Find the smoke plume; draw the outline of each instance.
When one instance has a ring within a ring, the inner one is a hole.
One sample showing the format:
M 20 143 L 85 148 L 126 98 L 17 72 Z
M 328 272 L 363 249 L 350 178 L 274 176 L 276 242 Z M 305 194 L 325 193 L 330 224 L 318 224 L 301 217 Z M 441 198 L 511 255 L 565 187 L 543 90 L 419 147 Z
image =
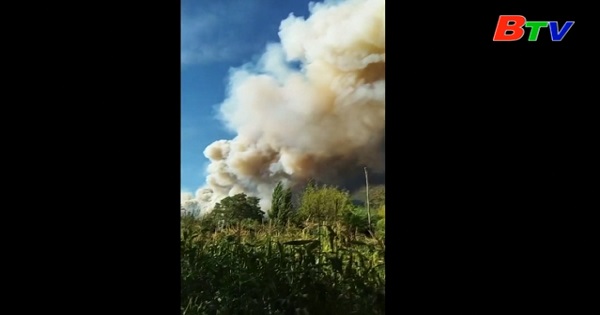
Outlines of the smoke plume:
M 203 153 L 210 161 L 205 187 L 200 188 L 194 196 L 182 196 L 182 207 L 189 207 L 202 212 L 210 211 L 214 205 L 224 197 L 243 192 L 260 198 L 263 210 L 270 208 L 270 199 L 274 186 L 280 181 L 293 186 L 312 178 L 321 181 L 346 186 L 360 178 L 364 184 L 364 165 L 375 173 L 385 173 L 384 148 L 385 118 L 385 0 L 349 0 L 345 1 L 329 1 L 310 5 L 310 16 L 306 19 L 292 15 L 280 23 L 279 44 L 269 44 L 258 62 L 231 71 L 227 98 L 220 106 L 220 117 L 226 126 L 237 134 L 232 140 L 219 140 L 209 145 Z

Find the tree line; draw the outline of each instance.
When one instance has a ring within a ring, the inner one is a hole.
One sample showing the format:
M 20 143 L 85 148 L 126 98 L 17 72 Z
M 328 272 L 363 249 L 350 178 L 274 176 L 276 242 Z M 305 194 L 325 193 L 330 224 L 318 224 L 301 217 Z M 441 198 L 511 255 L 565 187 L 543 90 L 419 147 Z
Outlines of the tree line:
M 307 228 L 321 226 L 336 226 L 345 230 L 351 235 L 361 233 L 371 236 L 377 235 L 383 238 L 385 234 L 385 186 L 377 186 L 369 189 L 369 213 L 364 205 L 359 202 L 346 190 L 324 184 L 320 185 L 311 180 L 295 199 L 293 195 L 292 189 L 279 182 L 273 191 L 271 207 L 268 213 L 264 212 L 259 205 L 260 199 L 242 193 L 222 199 L 211 212 L 200 218 L 200 222 L 204 230 L 213 231 L 229 227 L 252 229 L 259 225 L 268 225 L 275 228 Z M 293 203 L 294 199 L 299 200 Z

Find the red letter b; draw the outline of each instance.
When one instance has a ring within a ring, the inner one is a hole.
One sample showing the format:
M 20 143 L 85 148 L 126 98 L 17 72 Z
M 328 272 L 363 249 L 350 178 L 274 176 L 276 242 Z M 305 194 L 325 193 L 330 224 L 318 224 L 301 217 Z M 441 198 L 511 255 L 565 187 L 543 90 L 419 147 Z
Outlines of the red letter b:
M 523 27 L 526 22 L 525 17 L 520 15 L 500 15 L 493 39 L 493 41 L 515 41 L 520 39 L 524 36 L 524 31 Z M 508 31 L 511 31 L 511 33 L 507 34 Z M 508 24 L 513 21 L 513 24 Z

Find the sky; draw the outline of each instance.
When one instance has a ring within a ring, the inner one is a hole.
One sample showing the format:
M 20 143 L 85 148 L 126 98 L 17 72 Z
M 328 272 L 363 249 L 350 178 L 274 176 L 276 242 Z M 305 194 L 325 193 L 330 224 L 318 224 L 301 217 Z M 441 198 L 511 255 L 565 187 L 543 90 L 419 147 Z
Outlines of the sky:
M 216 117 L 218 106 L 225 100 L 229 70 L 255 60 L 264 52 L 268 43 L 279 42 L 278 34 L 280 23 L 292 13 L 296 16 L 308 17 L 309 0 L 182 0 L 181 17 L 181 192 L 194 192 L 205 183 L 206 171 L 209 162 L 202 153 L 208 145 L 217 140 L 231 138 L 235 135 L 228 131 Z

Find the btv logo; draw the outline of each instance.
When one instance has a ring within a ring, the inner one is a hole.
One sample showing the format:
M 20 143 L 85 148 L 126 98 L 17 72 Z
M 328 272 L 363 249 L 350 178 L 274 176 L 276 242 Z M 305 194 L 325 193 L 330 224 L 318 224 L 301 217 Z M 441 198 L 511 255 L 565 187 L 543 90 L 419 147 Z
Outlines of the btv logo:
M 557 21 L 526 21 L 526 17 L 519 15 L 501 15 L 499 18 L 496 29 L 494 34 L 493 41 L 515 41 L 519 40 L 524 36 L 525 32 L 523 27 L 530 28 L 528 41 L 537 41 L 540 30 L 541 29 L 549 26 L 550 34 L 552 41 L 561 41 L 572 27 L 575 21 L 568 21 L 563 25 L 562 29 L 559 29 Z

